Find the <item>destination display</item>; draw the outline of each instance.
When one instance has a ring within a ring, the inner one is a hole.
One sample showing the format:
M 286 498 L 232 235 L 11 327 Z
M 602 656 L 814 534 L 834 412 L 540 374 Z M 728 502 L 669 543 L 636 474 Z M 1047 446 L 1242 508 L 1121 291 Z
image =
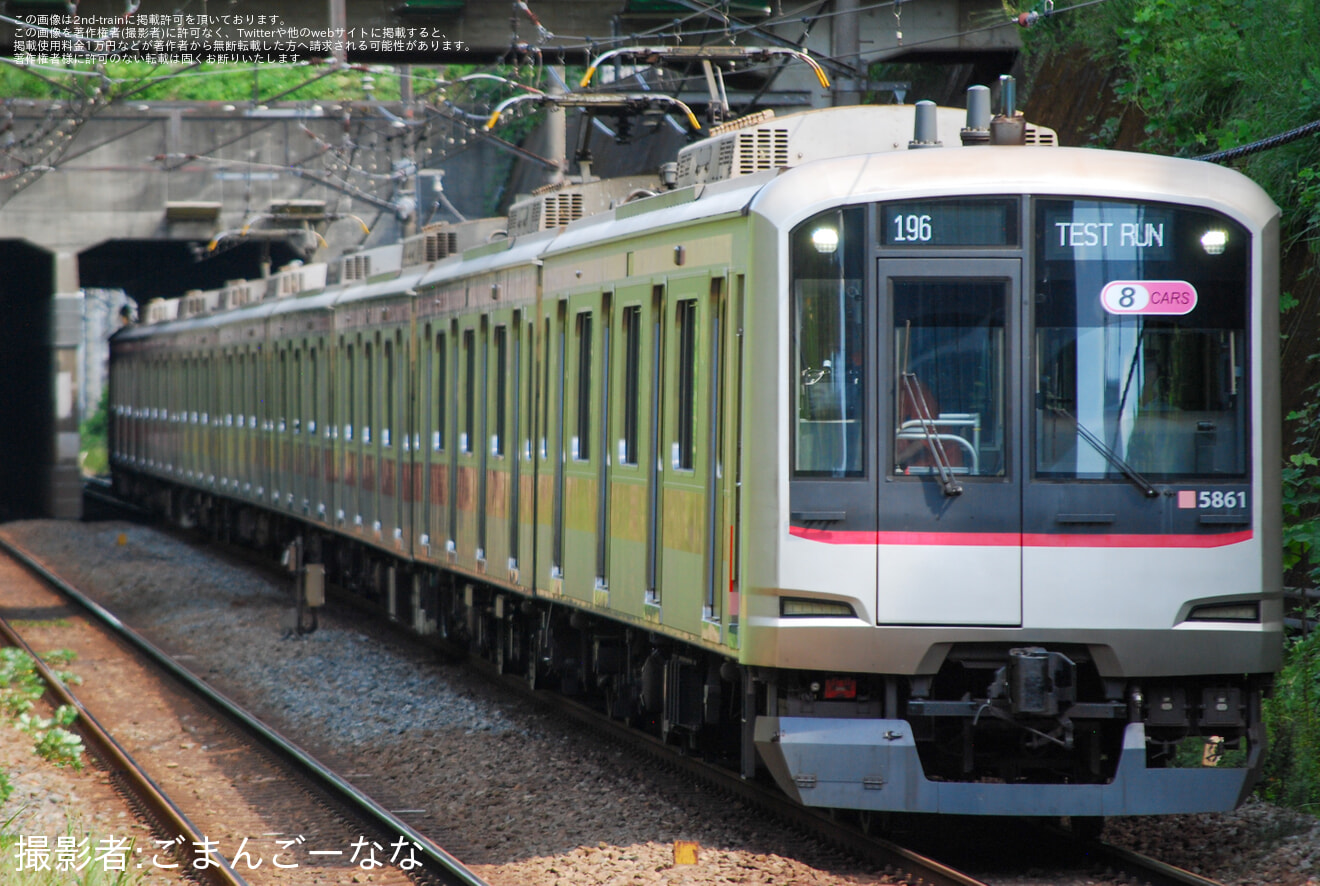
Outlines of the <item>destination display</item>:
M 1019 245 L 1019 200 L 1015 198 L 965 199 L 914 201 L 887 203 L 881 205 L 881 245 L 889 247 L 1010 247 Z
M 1095 261 L 1165 261 L 1173 255 L 1173 212 L 1170 207 L 1110 202 L 1071 201 L 1066 210 L 1049 209 L 1045 211 L 1044 226 L 1045 259 L 1050 260 Z

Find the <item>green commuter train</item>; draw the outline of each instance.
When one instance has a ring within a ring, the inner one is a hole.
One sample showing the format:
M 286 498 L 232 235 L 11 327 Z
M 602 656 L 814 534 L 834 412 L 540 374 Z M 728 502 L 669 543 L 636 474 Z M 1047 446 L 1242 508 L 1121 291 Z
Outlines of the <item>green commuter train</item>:
M 117 489 L 180 522 L 268 548 L 300 539 L 305 559 L 418 633 L 459 641 L 508 670 L 591 699 L 610 714 L 731 764 L 749 778 L 765 771 L 802 804 L 859 810 L 1094 817 L 1226 809 L 1241 801 L 1258 776 L 1264 741 L 1259 705 L 1281 660 L 1277 207 L 1243 175 L 1202 162 L 1057 146 L 1053 133 L 1012 116 L 985 122 L 926 104 L 838 108 L 733 121 L 685 148 L 662 175 L 619 181 L 569 180 L 526 197 L 503 219 L 435 226 L 403 241 L 156 304 L 113 340 L 111 460 Z

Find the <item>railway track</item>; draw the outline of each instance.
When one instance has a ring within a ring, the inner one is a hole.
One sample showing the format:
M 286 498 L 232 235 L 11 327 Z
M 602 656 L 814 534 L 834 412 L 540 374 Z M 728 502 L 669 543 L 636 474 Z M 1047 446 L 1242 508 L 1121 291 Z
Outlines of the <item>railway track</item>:
M 472 667 L 510 693 L 525 696 L 584 725 L 630 751 L 644 755 L 662 765 L 739 800 L 823 841 L 878 866 L 881 870 L 908 883 L 929 886 L 994 886 L 997 877 L 970 873 L 975 865 L 957 866 L 942 861 L 939 848 L 917 850 L 876 833 L 877 827 L 869 820 L 793 804 L 773 786 L 744 779 L 732 771 L 683 753 L 679 748 L 631 728 L 569 698 L 533 689 L 521 678 L 499 673 L 491 663 L 472 657 Z M 1046 828 L 1034 823 L 1027 826 L 1076 867 L 1090 871 L 1088 882 L 1138 884 L 1146 886 L 1221 886 L 1218 882 L 1101 840 L 1079 839 L 1059 828 Z M 1016 873 L 1007 879 L 1020 883 Z
M 605 735 L 616 744 L 715 790 L 758 809 L 825 844 L 835 846 L 905 882 L 929 884 L 995 884 L 999 875 L 981 873 L 982 868 L 961 858 L 951 864 L 940 861 L 949 857 L 937 844 L 922 851 L 914 850 L 903 838 L 887 839 L 866 833 L 852 815 L 834 816 L 790 803 L 773 788 L 739 778 L 736 774 L 687 756 L 675 748 L 604 717 L 591 708 L 553 694 L 529 690 L 524 679 L 499 674 L 493 665 L 469 656 L 474 671 L 511 693 L 535 700 L 537 704 L 586 725 L 594 734 Z M 1054 833 L 1033 838 L 1058 845 L 1057 855 L 1070 857 L 1069 871 L 1086 870 L 1086 882 L 1150 883 L 1154 886 L 1215 886 L 1213 881 L 1107 844 L 1073 840 L 1068 834 Z M 397 632 L 401 642 L 417 643 L 416 638 L 381 618 L 379 624 Z M 258 562 L 244 551 L 241 559 L 250 564 Z
M 81 610 L 80 617 L 96 630 L 78 632 L 79 655 L 114 677 L 98 689 L 92 711 L 38 662 L 56 703 L 73 705 L 80 713 L 76 726 L 91 754 L 130 803 L 153 829 L 158 850 L 152 865 L 179 869 L 208 884 L 299 883 L 311 876 L 350 877 L 366 871 L 374 884 L 442 884 L 446 886 L 484 886 L 484 882 L 441 848 L 203 682 L 60 577 L 32 555 L 0 539 L 0 549 L 36 577 L 24 586 L 20 576 L 7 581 L 0 609 L 60 611 L 71 601 Z M 31 650 L 9 623 L 3 622 L 0 633 L 7 643 Z M 164 855 L 176 859 L 168 865 L 157 860 Z

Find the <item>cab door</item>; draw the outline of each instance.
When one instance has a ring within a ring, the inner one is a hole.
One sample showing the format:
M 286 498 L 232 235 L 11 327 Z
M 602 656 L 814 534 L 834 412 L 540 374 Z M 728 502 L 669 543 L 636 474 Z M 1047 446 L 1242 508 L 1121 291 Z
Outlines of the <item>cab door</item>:
M 1021 624 L 1021 550 L 1022 524 L 1020 444 L 1013 436 L 1015 392 L 1020 390 L 1021 331 L 1017 319 L 1021 297 L 1021 260 L 1006 258 L 924 260 L 880 259 L 878 272 L 880 464 L 877 492 L 877 623 L 1008 626 Z

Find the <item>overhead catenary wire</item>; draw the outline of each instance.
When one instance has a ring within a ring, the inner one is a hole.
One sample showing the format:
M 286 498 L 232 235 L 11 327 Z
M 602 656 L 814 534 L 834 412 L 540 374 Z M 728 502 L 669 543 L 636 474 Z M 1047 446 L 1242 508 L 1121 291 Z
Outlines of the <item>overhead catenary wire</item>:
M 1193 159 L 1216 163 L 1224 163 L 1290 143 L 1320 132 L 1320 120 L 1308 123 L 1285 132 L 1233 148 L 1196 156 Z

